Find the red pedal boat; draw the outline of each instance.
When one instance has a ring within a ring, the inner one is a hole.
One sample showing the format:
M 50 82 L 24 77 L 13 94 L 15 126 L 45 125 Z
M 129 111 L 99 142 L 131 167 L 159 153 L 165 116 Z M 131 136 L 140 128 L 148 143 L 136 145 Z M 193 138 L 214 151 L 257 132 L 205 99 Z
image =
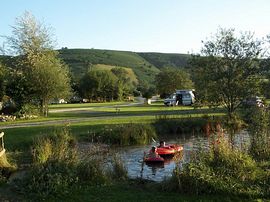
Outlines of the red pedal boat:
M 163 156 L 168 155 L 174 155 L 174 154 L 183 150 L 183 147 L 178 145 L 166 145 L 168 146 L 160 147 L 157 148 L 157 152 L 158 154 Z

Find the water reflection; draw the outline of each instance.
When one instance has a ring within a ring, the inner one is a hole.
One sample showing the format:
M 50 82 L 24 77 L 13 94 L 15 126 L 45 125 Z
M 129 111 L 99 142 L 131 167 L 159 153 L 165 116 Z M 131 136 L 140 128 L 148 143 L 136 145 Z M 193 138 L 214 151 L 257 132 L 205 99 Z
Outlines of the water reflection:
M 179 144 L 184 148 L 179 159 L 171 158 L 166 158 L 165 162 L 160 164 L 151 164 L 147 163 L 147 164 L 143 161 L 144 153 L 148 153 L 149 149 L 153 146 L 157 146 L 154 143 L 152 144 L 141 146 L 133 146 L 118 148 L 117 151 L 121 156 L 127 168 L 128 172 L 128 176 L 131 178 L 141 178 L 156 181 L 161 181 L 171 176 L 177 162 L 181 165 L 186 163 L 190 161 L 191 153 L 196 150 L 200 149 L 204 149 L 209 147 L 209 143 L 212 141 L 209 137 L 202 134 L 196 135 L 190 135 L 178 137 L 170 140 L 165 140 L 169 144 Z M 248 133 L 245 131 L 243 131 L 239 134 L 235 135 L 234 142 L 238 147 L 242 147 L 248 143 Z
M 183 146 L 184 150 L 180 154 L 181 158 L 176 159 L 171 157 L 169 158 L 165 158 L 165 163 L 153 164 L 143 162 L 144 153 L 148 153 L 149 149 L 153 146 L 157 146 L 155 144 L 151 144 L 142 146 L 138 146 L 126 147 L 117 149 L 126 165 L 128 172 L 129 177 L 134 178 L 140 178 L 157 181 L 161 181 L 165 178 L 170 177 L 175 166 L 175 161 L 181 161 L 181 163 L 189 162 L 190 158 L 190 153 L 194 150 L 201 146 L 209 145 L 208 144 L 207 138 L 201 135 L 196 136 L 190 136 L 187 138 L 184 136 L 170 140 L 165 141 L 169 144 L 178 144 Z

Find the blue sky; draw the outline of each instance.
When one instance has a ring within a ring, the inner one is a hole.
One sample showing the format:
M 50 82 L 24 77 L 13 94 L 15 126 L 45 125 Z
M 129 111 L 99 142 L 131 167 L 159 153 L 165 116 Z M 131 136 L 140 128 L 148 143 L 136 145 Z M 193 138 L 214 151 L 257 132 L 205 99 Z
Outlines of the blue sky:
M 1 0 L 0 25 L 0 35 L 11 35 L 11 26 L 14 25 L 15 18 L 21 16 L 25 11 L 29 11 L 39 20 L 52 27 L 58 43 L 57 48 L 65 47 L 72 48 L 89 48 L 123 50 L 145 52 L 192 53 L 197 53 L 201 47 L 201 41 L 209 37 L 217 31 L 218 27 L 229 28 L 234 28 L 239 31 L 254 31 L 257 37 L 263 37 L 270 33 L 270 0 L 156 0 Z M 4 41 L 0 39 L 0 45 Z

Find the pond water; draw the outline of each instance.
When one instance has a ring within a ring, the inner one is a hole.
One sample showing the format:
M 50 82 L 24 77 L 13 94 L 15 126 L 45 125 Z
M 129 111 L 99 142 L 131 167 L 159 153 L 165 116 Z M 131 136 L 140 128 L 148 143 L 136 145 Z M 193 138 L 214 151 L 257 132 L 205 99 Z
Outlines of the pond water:
M 166 159 L 164 164 L 148 165 L 143 162 L 144 152 L 148 153 L 151 147 L 158 145 L 155 143 L 150 144 L 142 146 L 133 146 L 118 148 L 116 152 L 119 153 L 122 159 L 125 163 L 126 167 L 128 171 L 128 176 L 131 178 L 141 178 L 156 181 L 161 181 L 171 176 L 176 162 L 172 158 Z M 165 138 L 166 144 L 178 144 L 183 146 L 182 156 L 179 163 L 182 164 L 189 162 L 191 152 L 202 148 L 206 148 L 209 146 L 210 138 L 203 134 L 196 135 L 182 135 L 176 138 L 167 140 Z M 247 131 L 244 130 L 234 136 L 234 145 L 241 148 L 248 144 L 249 140 Z

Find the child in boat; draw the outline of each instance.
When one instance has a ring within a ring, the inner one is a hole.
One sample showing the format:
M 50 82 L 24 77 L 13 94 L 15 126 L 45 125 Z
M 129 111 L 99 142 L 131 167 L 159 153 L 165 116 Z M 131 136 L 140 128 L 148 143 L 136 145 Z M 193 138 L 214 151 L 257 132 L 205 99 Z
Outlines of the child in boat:
M 165 147 L 165 141 L 160 141 L 160 145 L 158 147 L 160 148 Z
M 157 152 L 157 148 L 155 146 L 153 147 L 152 148 L 149 153 L 147 157 L 150 158 L 156 158 L 160 157 Z

